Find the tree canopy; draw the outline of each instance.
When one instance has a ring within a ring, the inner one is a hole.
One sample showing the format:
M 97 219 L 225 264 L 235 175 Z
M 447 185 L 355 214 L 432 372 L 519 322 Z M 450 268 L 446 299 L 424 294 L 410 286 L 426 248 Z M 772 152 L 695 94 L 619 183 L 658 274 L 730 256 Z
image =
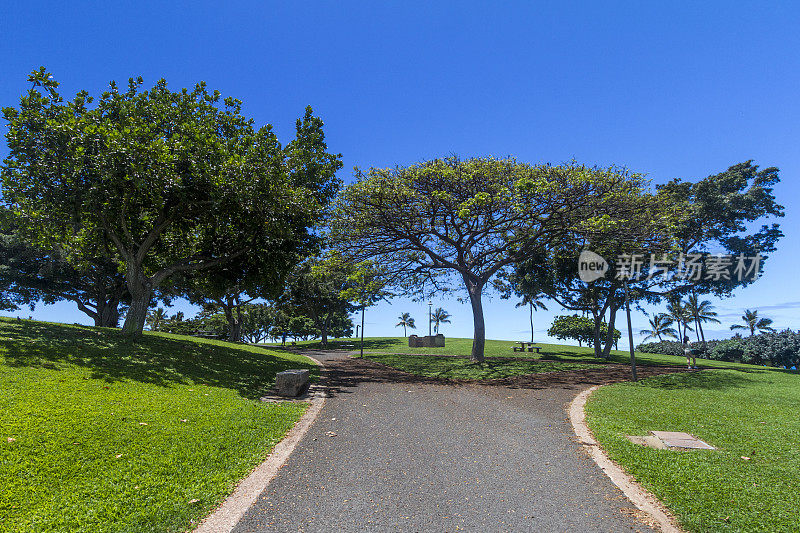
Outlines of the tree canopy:
M 334 245 L 353 260 L 371 259 L 397 276 L 397 284 L 405 293 L 420 294 L 433 291 L 448 292 L 459 286 L 467 293 L 472 307 L 474 327 L 472 360 L 483 361 L 485 337 L 482 297 L 489 281 L 502 269 L 527 258 L 545 243 L 552 242 L 571 231 L 592 232 L 604 227 L 610 214 L 624 207 L 620 199 L 639 190 L 642 184 L 638 177 L 613 169 L 591 168 L 575 164 L 559 166 L 523 164 L 511 158 L 501 159 L 490 157 L 466 159 L 448 156 L 403 168 L 356 170 L 357 181 L 342 191 L 335 204 L 331 226 Z
M 70 258 L 98 239 L 108 240 L 125 279 L 131 302 L 123 330 L 133 336 L 140 334 L 154 290 L 177 273 L 216 268 L 238 259 L 281 277 L 317 237 L 308 229 L 318 220 L 324 206 L 339 186 L 335 174 L 341 165 L 340 156 L 327 153 L 321 121 L 309 108 L 297 123 L 297 138 L 283 148 L 269 125 L 258 128 L 241 113 L 241 102 L 231 97 L 223 99 L 218 91 L 209 92 L 202 81 L 192 90 L 171 91 L 162 78 L 150 90 L 142 90 L 142 78 L 130 79 L 126 90 L 113 83 L 96 101 L 84 90 L 67 103 L 57 91 L 58 84 L 43 67 L 31 74 L 32 89 L 21 98 L 19 108 L 3 108 L 10 154 L 2 166 L 3 201 L 25 222 L 20 231 L 36 246 L 48 250 L 60 245 Z

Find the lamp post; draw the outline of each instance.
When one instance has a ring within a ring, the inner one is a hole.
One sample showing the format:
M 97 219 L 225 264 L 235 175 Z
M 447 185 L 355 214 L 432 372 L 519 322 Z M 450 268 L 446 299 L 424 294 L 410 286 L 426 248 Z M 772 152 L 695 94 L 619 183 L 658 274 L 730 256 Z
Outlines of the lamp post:
M 429 337 L 432 336 L 432 332 L 431 327 L 432 329 L 432 302 L 430 301 L 428 302 L 429 308 Z
M 361 326 L 360 349 L 360 358 L 363 358 L 364 348 L 364 321 L 365 305 L 362 305 L 361 322 Z
M 628 326 L 629 346 L 631 362 L 632 380 L 637 382 L 637 373 L 632 330 L 630 310 L 629 304 L 628 285 L 627 280 L 624 280 L 625 298 L 626 311 Z

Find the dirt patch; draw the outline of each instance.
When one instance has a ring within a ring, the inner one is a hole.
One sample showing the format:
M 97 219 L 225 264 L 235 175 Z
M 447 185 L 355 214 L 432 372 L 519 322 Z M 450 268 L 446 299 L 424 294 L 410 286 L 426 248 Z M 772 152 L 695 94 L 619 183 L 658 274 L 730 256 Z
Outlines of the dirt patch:
M 569 388 L 585 388 L 592 385 L 602 385 L 632 380 L 629 366 L 615 363 L 599 364 L 597 368 L 579 370 L 546 372 L 487 380 L 458 380 L 446 378 L 425 377 L 405 372 L 379 362 L 364 358 L 344 358 L 327 362 L 327 385 L 333 389 L 356 385 L 361 382 L 395 382 L 448 384 L 456 386 L 461 385 L 501 386 L 510 388 L 541 389 L 554 387 Z M 686 368 L 675 366 L 637 366 L 638 376 L 642 378 L 677 372 L 689 372 Z

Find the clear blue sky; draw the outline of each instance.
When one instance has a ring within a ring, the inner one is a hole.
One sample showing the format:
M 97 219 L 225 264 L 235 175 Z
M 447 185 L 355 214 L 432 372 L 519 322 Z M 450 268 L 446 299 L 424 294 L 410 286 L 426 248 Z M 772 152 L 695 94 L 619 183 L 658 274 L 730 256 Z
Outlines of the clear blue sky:
M 309 103 L 324 120 L 330 148 L 344 154 L 343 180 L 350 181 L 352 167 L 403 165 L 439 155 L 512 155 L 529 162 L 577 160 L 590 164 L 619 164 L 647 174 L 657 183 L 674 177 L 698 179 L 746 159 L 780 167 L 783 182 L 775 191 L 786 208 L 785 234 L 760 281 L 734 298 L 716 303 L 724 324 L 711 334 L 729 335 L 728 327 L 747 306 L 775 319 L 778 326 L 797 328 L 800 300 L 797 278 L 800 244 L 797 236 L 800 152 L 800 3 L 697 2 L 687 6 L 650 2 L 545 3 L 507 2 L 500 7 L 481 2 L 274 2 L 67 2 L 45 1 L 4 3 L 0 16 L 0 105 L 15 105 L 27 87 L 26 74 L 42 64 L 52 71 L 67 95 L 84 88 L 97 95 L 111 81 L 142 75 L 148 84 L 163 76 L 174 89 L 200 81 L 244 101 L 245 112 L 260 123 L 272 123 L 284 142 L 292 136 L 294 121 Z M 491 338 L 526 338 L 527 312 L 497 298 L 487 304 L 487 335 Z M 409 311 L 424 325 L 427 305 L 397 299 L 367 312 L 367 335 L 400 334 L 393 326 L 400 311 Z M 453 323 L 442 330 L 449 336 L 471 336 L 471 312 L 453 299 L 439 302 L 453 314 Z M 88 322 L 71 304 L 36 307 L 35 318 L 68 322 Z M 537 314 L 539 340 L 558 308 Z M 644 315 L 634 317 L 636 331 L 645 325 Z

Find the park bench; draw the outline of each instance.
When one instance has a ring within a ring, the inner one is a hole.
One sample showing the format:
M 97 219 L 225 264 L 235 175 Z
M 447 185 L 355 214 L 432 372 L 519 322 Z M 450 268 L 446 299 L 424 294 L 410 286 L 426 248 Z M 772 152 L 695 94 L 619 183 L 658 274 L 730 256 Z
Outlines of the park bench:
M 521 341 L 516 342 L 517 345 L 512 346 L 513 352 L 524 352 L 526 351 L 531 352 L 536 351 L 537 354 L 540 353 L 540 347 L 536 346 L 533 342 Z

